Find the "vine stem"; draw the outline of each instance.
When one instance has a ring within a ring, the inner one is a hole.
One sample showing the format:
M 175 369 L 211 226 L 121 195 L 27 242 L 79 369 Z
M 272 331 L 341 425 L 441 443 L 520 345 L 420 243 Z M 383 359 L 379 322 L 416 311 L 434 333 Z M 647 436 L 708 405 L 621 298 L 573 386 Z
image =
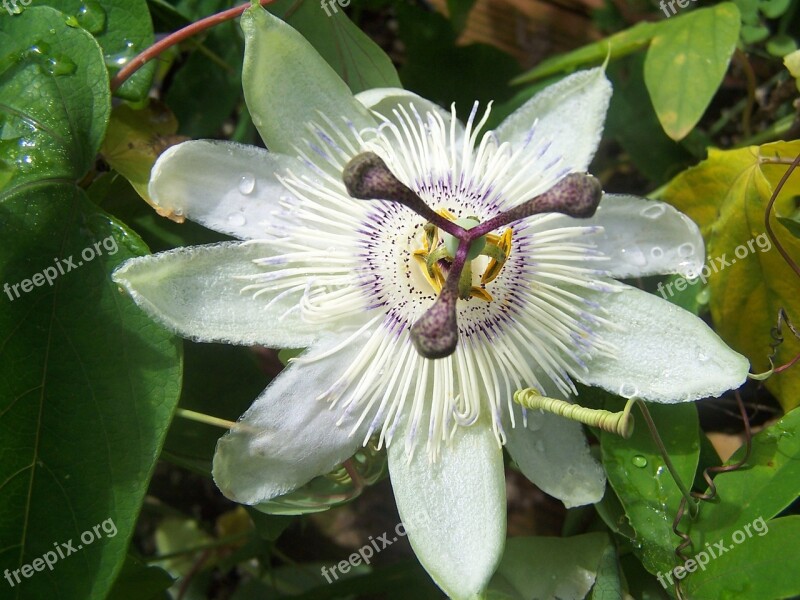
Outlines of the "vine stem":
M 199 33 L 222 23 L 238 17 L 248 8 L 255 4 L 248 2 L 241 5 L 204 18 L 181 29 L 169 35 L 150 46 L 134 58 L 123 68 L 118 72 L 111 82 L 110 87 L 112 92 L 116 91 L 123 83 L 148 62 L 170 48 Z M 276 0 L 259 0 L 259 5 L 264 6 L 270 4 Z

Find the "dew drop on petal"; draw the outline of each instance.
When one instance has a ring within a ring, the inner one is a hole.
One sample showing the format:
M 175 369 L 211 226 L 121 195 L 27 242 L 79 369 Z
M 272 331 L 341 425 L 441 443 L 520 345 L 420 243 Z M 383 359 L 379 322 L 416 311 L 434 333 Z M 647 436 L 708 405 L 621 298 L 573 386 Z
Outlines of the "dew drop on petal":
M 633 456 L 632 461 L 633 465 L 640 468 L 643 468 L 647 466 L 647 460 L 645 456 L 641 455 L 637 455 Z
M 638 388 L 634 385 L 629 383 L 625 383 L 620 386 L 619 393 L 620 396 L 626 398 L 632 398 L 638 394 Z
M 709 356 L 704 353 L 700 352 L 699 354 L 698 352 L 697 359 L 701 362 L 706 362 L 709 360 Z
M 686 258 L 692 256 L 695 252 L 694 244 L 686 242 L 688 243 L 681 244 L 678 249 L 679 256 Z
M 663 249 L 660 247 L 656 246 L 650 249 L 652 250 L 650 251 L 652 258 L 657 259 L 659 259 L 663 257 Z
M 621 257 L 628 263 L 637 266 L 644 266 L 647 264 L 647 260 L 641 249 L 637 247 L 631 247 L 629 248 L 624 248 L 620 250 Z
M 651 219 L 657 219 L 663 215 L 666 211 L 665 206 L 661 204 L 655 204 L 643 208 L 640 212 L 640 214 L 645 217 Z
M 245 173 L 240 176 L 239 183 L 238 187 L 240 192 L 245 195 L 249 195 L 254 191 L 256 182 L 254 174 L 249 173 Z
M 246 224 L 246 219 L 244 215 L 240 213 L 233 213 L 228 216 L 228 222 L 231 226 L 236 227 L 240 227 Z

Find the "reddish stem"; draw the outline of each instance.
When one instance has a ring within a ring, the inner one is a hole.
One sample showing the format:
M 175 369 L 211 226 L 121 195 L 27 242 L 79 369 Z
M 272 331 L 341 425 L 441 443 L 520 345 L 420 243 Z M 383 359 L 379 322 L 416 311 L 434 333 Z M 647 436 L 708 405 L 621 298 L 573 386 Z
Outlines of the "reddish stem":
M 147 48 L 133 59 L 123 68 L 118 72 L 111 82 L 110 88 L 112 92 L 116 91 L 119 87 L 139 69 L 168 49 L 201 32 L 214 26 L 239 16 L 253 4 L 249 2 L 244 4 L 207 17 L 189 25 L 169 35 Z M 272 3 L 275 0 L 258 0 L 262 6 Z

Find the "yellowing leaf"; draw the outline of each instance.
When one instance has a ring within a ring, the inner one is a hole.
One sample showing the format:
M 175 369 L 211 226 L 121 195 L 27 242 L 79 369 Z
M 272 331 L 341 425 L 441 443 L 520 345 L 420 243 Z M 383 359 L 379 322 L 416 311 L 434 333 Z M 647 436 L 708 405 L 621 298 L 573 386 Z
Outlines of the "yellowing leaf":
M 739 11 L 734 3 L 726 2 L 707 8 L 695 10 L 681 18 L 667 23 L 652 40 L 645 59 L 644 78 L 655 110 L 665 132 L 674 140 L 680 140 L 688 134 L 701 118 L 722 81 L 738 39 L 741 21 Z
M 130 181 L 137 193 L 161 215 L 180 223 L 185 219 L 153 205 L 148 193 L 148 186 L 151 168 L 160 154 L 170 146 L 188 139 L 183 136 L 175 135 L 178 125 L 174 115 L 165 105 L 151 100 L 146 108 L 139 110 L 134 109 L 127 105 L 119 105 L 113 109 L 106 136 L 101 149 L 101 153 L 110 166 Z
M 793 323 L 800 325 L 798 302 L 800 279 L 787 264 L 766 235 L 765 208 L 780 178 L 788 168 L 788 164 L 770 164 L 764 161 L 777 158 L 788 163 L 800 152 L 800 140 L 791 143 L 783 142 L 728 151 L 710 150 L 708 159 L 674 179 L 665 192 L 664 199 L 691 217 L 701 227 L 707 246 L 707 261 L 703 276 L 708 278 L 711 293 L 710 304 L 711 314 L 717 331 L 729 345 L 749 358 L 754 372 L 767 371 L 771 334 L 780 307 L 784 309 Z M 800 262 L 800 241 L 788 233 L 777 221 L 777 216 L 786 216 L 793 211 L 793 197 L 800 194 L 800 171 L 790 177 L 774 205 L 770 223 L 781 244 L 793 260 Z M 767 386 L 787 411 L 800 403 L 800 367 L 795 367 L 773 376 L 767 382 Z M 800 351 L 800 344 L 784 326 L 784 340 L 775 359 L 776 366 L 786 363 Z

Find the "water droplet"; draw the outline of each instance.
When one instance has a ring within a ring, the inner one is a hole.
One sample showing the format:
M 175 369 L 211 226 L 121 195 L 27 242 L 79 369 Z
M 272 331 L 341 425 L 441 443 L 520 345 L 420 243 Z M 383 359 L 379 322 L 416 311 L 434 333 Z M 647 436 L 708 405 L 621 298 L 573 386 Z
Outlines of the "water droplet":
M 16 2 L 8 2 L 4 7 L 10 14 L 14 14 L 18 15 L 22 13 L 25 7 L 20 5 L 19 1 Z
M 230 226 L 236 227 L 240 227 L 246 224 L 246 219 L 244 215 L 240 213 L 233 213 L 228 216 L 228 222 Z
M 696 294 L 696 300 L 699 304 L 703 305 L 708 304 L 711 295 L 709 287 L 705 287 Z
M 542 426 L 542 420 L 529 413 L 527 421 L 527 427 L 530 431 L 534 432 L 540 430 Z
M 659 246 L 654 246 L 651 250 L 651 255 L 654 259 L 658 259 L 662 258 L 664 253 L 663 252 L 662 248 L 658 247 Z
M 640 213 L 643 216 L 650 219 L 656 219 L 662 216 L 666 211 L 666 207 L 662 204 L 653 204 L 646 207 L 641 210 Z
M 647 264 L 647 260 L 641 249 L 637 247 L 632 247 L 630 248 L 624 248 L 619 251 L 623 259 L 630 264 L 638 266 L 644 266 Z
M 635 455 L 632 459 L 633 465 L 639 468 L 643 468 L 647 466 L 648 463 L 646 457 L 642 455 Z
M 68 57 L 64 55 L 56 54 L 51 52 L 50 45 L 42 41 L 37 41 L 22 53 L 22 57 L 33 61 L 37 63 L 49 73 L 58 76 L 65 75 L 74 73 L 77 67 L 75 63 Z
M 70 15 L 66 17 L 65 22 L 69 27 L 76 28 L 81 26 L 75 16 Z
M 698 352 L 697 359 L 701 362 L 706 362 L 709 360 L 709 356 L 704 353 L 700 352 L 699 354 Z
M 626 398 L 632 398 L 638 394 L 638 388 L 634 385 L 629 383 L 625 383 L 620 386 L 619 393 L 620 396 Z
M 687 257 L 692 256 L 695 252 L 694 244 L 686 242 L 688 243 L 681 244 L 678 249 L 678 252 L 681 257 Z
M 240 178 L 238 187 L 240 192 L 245 195 L 249 195 L 254 191 L 256 183 L 255 177 L 250 173 L 243 173 Z
M 104 62 L 109 69 L 118 70 L 125 66 L 130 60 L 136 56 L 135 44 L 129 40 L 124 40 L 124 48 L 120 52 L 113 54 L 104 54 Z
M 46 70 L 51 74 L 58 76 L 68 75 L 74 73 L 77 68 L 76 64 L 68 57 L 61 55 L 54 56 L 49 56 L 44 63 Z
M 544 444 L 542 440 L 537 440 L 535 443 L 535 447 L 537 451 L 543 455 L 545 454 L 545 449 Z
M 78 23 L 86 30 L 93 34 L 97 34 L 101 32 L 105 29 L 106 19 L 106 12 L 96 0 L 86 0 L 80 7 L 76 16 Z

